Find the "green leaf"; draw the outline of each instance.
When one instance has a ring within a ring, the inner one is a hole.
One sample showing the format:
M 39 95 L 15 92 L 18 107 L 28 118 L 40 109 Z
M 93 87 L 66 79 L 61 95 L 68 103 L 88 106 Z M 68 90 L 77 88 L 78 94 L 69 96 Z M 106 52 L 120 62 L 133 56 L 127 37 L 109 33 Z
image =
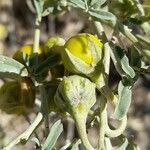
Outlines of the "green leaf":
M 42 15 L 43 17 L 48 15 L 54 12 L 55 9 L 56 11 L 57 3 L 55 0 L 49 0 L 51 1 L 47 0 L 46 0 L 43 6 L 43 10 Z
M 107 1 L 105 0 L 91 0 L 90 7 L 96 9 L 101 8 L 101 4 L 102 5 Z
M 93 19 L 99 21 L 108 22 L 109 23 L 110 22 L 114 27 L 116 23 L 116 16 L 115 16 L 111 13 L 103 10 L 97 9 L 90 9 L 88 13 L 89 13 L 92 18 L 93 16 Z
M 77 7 L 78 9 L 78 7 L 82 9 L 85 9 L 85 3 L 81 0 L 69 0 L 68 3 L 70 6 Z
M 79 145 L 81 144 L 81 140 L 80 140 L 76 141 L 76 143 L 72 146 L 71 150 L 79 150 Z
M 124 140 L 122 144 L 116 148 L 114 149 L 117 150 L 127 150 L 128 145 L 128 141 L 125 137 Z
M 130 105 L 131 101 L 132 94 L 131 87 L 129 86 L 124 86 L 122 82 L 123 81 L 121 81 L 118 86 L 118 100 L 113 116 L 113 118 L 120 120 L 121 119 L 126 115 Z
M 114 52 L 116 59 L 120 65 L 120 66 L 125 73 L 132 78 L 136 77 L 135 76 L 135 73 L 133 69 L 131 68 L 133 67 L 130 67 L 128 58 L 127 57 L 123 52 L 123 51 L 120 47 L 116 47 L 115 51 Z
M 46 150 L 51 150 L 54 146 L 58 138 L 62 132 L 63 130 L 63 126 L 60 119 L 59 121 L 58 119 L 58 121 L 54 123 L 54 124 L 51 128 L 50 132 L 43 146 L 43 149 Z
M 59 55 L 55 54 L 50 55 L 46 60 L 44 60 L 41 64 L 37 65 L 36 64 L 36 68 L 35 66 L 34 69 L 33 74 L 38 75 L 42 74 L 42 73 L 50 68 L 51 68 L 59 64 L 60 63 L 60 59 L 61 59 Z
M 60 150 L 79 150 L 79 145 L 81 144 L 81 140 L 79 139 L 73 139 L 72 143 L 70 143 L 62 147 Z
M 34 3 L 37 15 L 40 16 L 41 16 L 43 10 L 43 6 L 44 2 L 43 0 L 34 0 Z
M 24 65 L 23 65 L 17 61 L 13 59 L 6 56 L 0 55 L 0 74 L 3 75 L 7 75 L 11 77 L 11 75 L 20 76 L 25 77 L 23 76 L 28 76 L 28 72 Z

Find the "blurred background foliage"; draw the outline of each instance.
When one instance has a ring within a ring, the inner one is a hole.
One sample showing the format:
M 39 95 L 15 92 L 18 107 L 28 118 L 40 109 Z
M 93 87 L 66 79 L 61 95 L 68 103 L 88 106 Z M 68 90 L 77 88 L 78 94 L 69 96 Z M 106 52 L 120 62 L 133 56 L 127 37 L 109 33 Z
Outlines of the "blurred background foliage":
M 34 27 L 34 16 L 32 8 L 29 9 L 30 4 L 30 0 L 0 0 L 0 54 L 11 56 L 20 46 L 28 43 L 32 43 L 33 39 Z M 143 74 L 138 80 L 135 85 L 133 89 L 133 100 L 128 114 L 129 116 L 128 126 L 126 131 L 126 135 L 132 135 L 134 140 L 139 146 L 143 150 L 150 150 L 150 87 L 150 74 Z M 48 16 L 44 17 L 41 26 L 41 43 L 49 37 L 54 35 L 58 35 L 66 39 L 75 34 L 81 32 L 87 32 L 94 33 L 88 20 L 78 12 L 75 9 L 70 12 L 62 13 L 56 17 L 57 16 Z M 0 147 L 4 145 L 10 141 L 20 133 L 26 129 L 31 121 L 35 118 L 35 114 L 31 113 L 28 117 L 24 116 L 8 115 L 1 111 L 0 112 Z M 65 131 L 70 130 L 69 135 L 65 135 L 65 132 L 60 138 L 58 143 L 60 144 L 64 142 L 63 139 L 67 136 L 73 136 L 76 132 L 72 121 L 66 119 L 63 123 L 69 122 L 69 124 L 64 125 Z M 123 5 L 121 10 L 117 9 L 113 10 L 113 6 L 111 7 L 114 14 L 116 14 L 119 19 L 123 18 L 126 24 L 129 21 L 124 19 L 128 17 L 128 14 L 124 14 L 124 9 L 129 9 Z M 115 84 L 120 78 L 116 72 L 112 71 L 110 78 L 111 82 L 111 86 L 115 86 Z M 13 149 L 33 149 L 33 143 L 29 141 L 24 148 L 20 144 Z M 41 140 L 43 136 L 43 127 L 41 127 L 36 131 L 38 134 Z M 134 32 L 139 33 L 144 32 L 139 29 L 134 27 L 134 23 L 130 25 Z M 50 116 L 51 124 L 55 121 L 58 116 L 52 113 Z M 89 136 L 98 136 L 93 127 L 89 132 Z M 129 43 L 126 39 L 121 39 L 126 45 L 127 48 Z M 0 87 L 3 83 L 4 79 L 0 79 Z M 110 30 L 107 26 L 106 29 L 108 34 Z M 147 7 L 144 12 L 149 13 Z M 95 144 L 94 138 L 92 143 Z M 149 3 L 145 3 L 145 5 Z M 66 127 L 69 126 L 69 128 Z

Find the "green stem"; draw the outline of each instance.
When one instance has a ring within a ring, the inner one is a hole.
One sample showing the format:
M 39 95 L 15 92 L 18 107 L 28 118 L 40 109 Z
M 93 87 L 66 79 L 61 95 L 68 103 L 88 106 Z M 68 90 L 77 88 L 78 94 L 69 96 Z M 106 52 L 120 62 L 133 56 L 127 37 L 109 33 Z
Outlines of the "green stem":
M 101 96 L 100 103 L 100 118 L 99 131 L 99 135 L 98 146 L 98 150 L 105 150 L 105 135 L 107 123 L 107 112 L 106 107 L 107 109 L 106 100 L 103 96 Z
M 74 115 L 75 120 L 77 129 L 82 142 L 86 150 L 95 150 L 90 143 L 87 136 L 86 129 L 86 119 L 84 118 L 87 118 L 82 114 L 80 115 Z M 83 115 L 83 117 L 81 116 Z
M 44 86 L 42 85 L 40 88 L 41 98 L 42 102 L 41 109 L 42 112 L 44 117 L 45 129 L 45 137 L 47 137 L 50 131 L 49 126 L 49 110 L 47 98 L 47 94 Z
M 38 53 L 39 46 L 40 38 L 40 28 L 41 20 L 42 18 L 38 16 L 37 15 L 35 21 L 35 25 L 34 38 L 33 49 L 33 53 Z
M 109 137 L 113 137 L 112 138 L 120 136 L 124 131 L 126 129 L 127 123 L 127 116 L 125 116 L 120 122 L 120 124 L 118 128 L 114 130 L 110 129 L 107 123 L 106 131 L 106 135 Z

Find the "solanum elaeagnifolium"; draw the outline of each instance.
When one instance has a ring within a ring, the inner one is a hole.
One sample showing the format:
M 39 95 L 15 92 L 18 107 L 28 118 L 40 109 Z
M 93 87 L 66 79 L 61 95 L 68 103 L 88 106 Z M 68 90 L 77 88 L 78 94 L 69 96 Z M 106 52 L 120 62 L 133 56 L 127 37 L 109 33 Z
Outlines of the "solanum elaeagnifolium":
M 89 79 L 76 75 L 71 75 L 73 76 L 64 77 L 62 81 L 58 86 L 56 94 L 54 98 L 54 102 L 55 102 L 57 107 L 63 112 L 67 112 L 72 116 L 75 121 L 79 136 L 84 144 L 86 150 L 88 146 L 88 148 L 88 149 L 93 150 L 93 149 L 89 143 L 88 140 L 86 132 L 86 122 L 88 114 L 92 106 L 95 104 L 96 100 L 95 84 L 90 81 Z
M 5 82 L 1 88 L 0 89 L 0 109 L 4 111 L 9 114 L 21 114 L 27 111 L 28 109 L 33 107 L 35 99 L 35 90 L 31 87 L 33 86 L 29 79 L 28 78 L 24 78 L 20 81 L 9 81 Z
M 24 54 L 28 56 L 31 56 L 33 53 L 33 45 L 31 44 L 26 44 L 28 45 L 24 45 L 21 47 L 14 53 L 13 58 L 14 59 L 18 61 L 23 64 L 26 64 L 26 58 L 24 58 Z M 40 46 L 38 50 L 38 56 L 39 60 L 43 60 L 45 56 L 44 51 L 42 46 Z
M 64 46 L 64 50 L 62 53 L 62 58 L 64 66 L 71 72 L 76 73 L 85 74 L 87 75 L 93 72 L 98 63 L 101 61 L 103 52 L 102 51 L 103 45 L 99 39 L 94 35 L 86 33 L 82 33 L 71 37 L 71 38 L 67 40 Z

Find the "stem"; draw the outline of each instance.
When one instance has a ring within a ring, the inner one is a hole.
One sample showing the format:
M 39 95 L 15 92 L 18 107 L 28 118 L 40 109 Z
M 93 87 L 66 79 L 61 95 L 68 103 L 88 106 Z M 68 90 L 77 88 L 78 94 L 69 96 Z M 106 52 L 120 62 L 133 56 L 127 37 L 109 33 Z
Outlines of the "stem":
M 110 138 L 106 137 L 105 138 L 105 150 L 113 150 L 113 147 L 111 143 Z
M 110 126 L 109 128 L 108 123 L 106 129 L 106 135 L 109 137 L 113 137 L 111 138 L 116 137 L 117 137 L 121 135 L 124 131 L 126 129 L 127 123 L 127 116 L 125 116 L 121 121 L 119 127 L 118 128 L 114 130 L 110 129 Z
M 42 112 L 39 112 L 33 123 L 20 135 L 5 147 L 4 146 L 3 150 L 9 150 L 15 145 L 21 142 L 23 144 L 25 144 L 28 140 L 34 131 L 39 125 L 42 121 L 43 117 L 44 116 L 40 113 Z
M 47 137 L 50 131 L 49 126 L 49 110 L 47 98 L 47 94 L 44 86 L 42 85 L 40 88 L 41 98 L 42 102 L 41 109 L 42 112 L 44 117 L 45 129 L 45 137 Z
M 81 115 L 77 114 L 79 115 L 74 115 L 75 120 L 77 129 L 82 142 L 86 150 L 95 150 L 89 142 L 86 131 L 86 124 L 85 115 L 82 114 Z M 81 116 L 83 115 L 83 117 Z
M 40 36 L 40 28 L 41 20 L 42 18 L 38 16 L 37 15 L 35 21 L 35 25 L 34 38 L 33 49 L 33 53 L 38 53 L 39 46 Z
M 99 127 L 100 125 L 99 133 L 98 148 L 100 150 L 104 150 L 105 148 L 105 135 L 107 123 L 107 114 L 106 105 L 107 107 L 106 103 L 106 99 L 102 96 L 101 95 L 100 104 L 100 122 Z

